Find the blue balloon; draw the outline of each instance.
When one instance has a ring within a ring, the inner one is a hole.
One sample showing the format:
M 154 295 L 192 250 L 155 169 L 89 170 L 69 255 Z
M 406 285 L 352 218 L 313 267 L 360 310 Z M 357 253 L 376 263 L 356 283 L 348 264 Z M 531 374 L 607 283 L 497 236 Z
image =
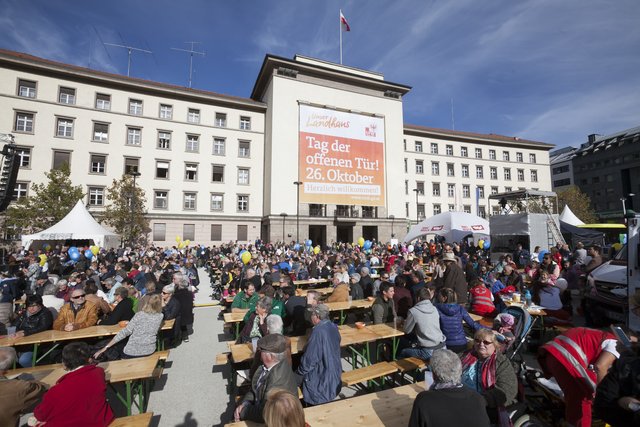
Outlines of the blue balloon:
M 78 251 L 77 247 L 73 246 L 68 249 L 68 253 L 71 254 L 71 253 L 75 252 L 77 253 Z
M 312 242 L 310 239 L 306 241 L 305 244 L 308 247 L 312 246 Z
M 69 256 L 71 260 L 76 261 L 78 261 L 80 257 L 79 251 L 78 253 L 77 250 L 74 252 L 69 252 Z
M 538 259 L 540 263 L 542 263 L 544 256 L 549 252 L 546 250 L 542 250 L 539 252 Z
M 372 244 L 372 242 L 368 240 L 366 240 L 363 246 L 364 249 L 367 250 L 371 248 Z
M 85 257 L 88 259 L 92 259 L 94 255 L 93 254 L 91 250 L 89 249 L 87 249 L 84 253 Z
M 490 242 L 486 240 L 485 239 L 483 247 L 485 250 L 490 248 Z
M 294 246 L 294 250 L 298 251 L 300 248 L 300 246 L 297 242 Z

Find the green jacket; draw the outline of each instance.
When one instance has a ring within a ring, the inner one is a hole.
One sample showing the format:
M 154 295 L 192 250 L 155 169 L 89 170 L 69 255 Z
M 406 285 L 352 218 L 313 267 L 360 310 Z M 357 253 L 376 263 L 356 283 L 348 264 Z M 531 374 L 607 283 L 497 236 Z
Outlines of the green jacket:
M 282 318 L 286 317 L 285 316 L 284 302 L 280 300 L 274 299 L 272 301 L 272 306 L 271 310 L 269 314 L 276 314 Z M 245 315 L 243 320 L 246 324 L 251 314 L 256 311 L 255 310 L 258 299 L 254 300 L 256 301 L 251 301 L 250 303 L 248 312 Z
M 259 297 L 257 293 L 253 293 L 255 294 L 249 298 L 244 291 L 240 291 L 235 297 L 231 305 L 231 308 L 247 309 L 251 309 L 252 306 L 255 310 L 255 305 Z

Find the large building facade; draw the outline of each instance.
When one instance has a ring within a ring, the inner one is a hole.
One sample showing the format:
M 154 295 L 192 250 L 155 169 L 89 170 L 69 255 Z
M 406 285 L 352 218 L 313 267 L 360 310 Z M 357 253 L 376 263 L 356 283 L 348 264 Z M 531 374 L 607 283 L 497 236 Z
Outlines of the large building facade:
M 360 236 L 384 240 L 403 237 L 410 223 L 447 210 L 464 210 L 484 217 L 498 211 L 488 200 L 489 194 L 526 188 L 550 191 L 549 144 L 509 137 L 436 129 L 403 123 L 403 98 L 412 88 L 388 81 L 380 74 L 300 56 L 290 59 L 266 55 L 250 98 L 228 96 L 90 70 L 9 51 L 0 51 L 0 132 L 13 134 L 21 154 L 16 197 L 28 196 L 31 184 L 45 181 L 44 172 L 68 162 L 73 183 L 83 185 L 89 210 L 99 216 L 105 205 L 107 188 L 125 173 L 140 172 L 136 182 L 146 192 L 148 217 L 151 225 L 150 240 L 161 245 L 171 244 L 177 236 L 207 245 L 228 241 L 311 239 L 315 244 L 357 240 Z

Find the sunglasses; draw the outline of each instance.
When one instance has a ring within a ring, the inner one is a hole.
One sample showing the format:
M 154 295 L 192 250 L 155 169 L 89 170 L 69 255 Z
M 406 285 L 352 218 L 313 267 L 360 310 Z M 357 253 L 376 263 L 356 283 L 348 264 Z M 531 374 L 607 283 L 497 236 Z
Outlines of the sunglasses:
M 72 296 L 71 299 L 76 299 L 85 298 L 86 294 L 81 294 L 83 295 Z
M 486 346 L 488 346 L 495 343 L 492 341 L 482 340 L 478 339 L 474 339 L 475 344 L 479 344 L 477 345 L 484 344 Z
M 162 291 L 162 294 L 166 295 L 170 293 Z

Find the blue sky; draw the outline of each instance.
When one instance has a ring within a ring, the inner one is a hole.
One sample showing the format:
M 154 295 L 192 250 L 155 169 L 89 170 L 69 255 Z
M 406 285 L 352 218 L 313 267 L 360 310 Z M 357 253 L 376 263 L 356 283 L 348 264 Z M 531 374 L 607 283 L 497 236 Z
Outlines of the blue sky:
M 200 41 L 206 57 L 196 57 L 193 87 L 248 98 L 265 53 L 292 58 L 296 53 L 331 61 L 339 62 L 338 12 L 341 7 L 353 31 L 343 34 L 344 65 L 382 72 L 387 80 L 414 87 L 404 101 L 405 123 L 452 129 L 451 101 L 453 97 L 456 130 L 502 134 L 552 143 L 560 146 L 581 144 L 590 133 L 607 134 L 640 125 L 640 2 L 636 0 L 394 0 L 227 0 L 153 0 L 101 1 L 83 0 L 0 0 L 0 47 L 50 59 L 126 75 L 127 59 L 126 50 L 103 46 L 100 41 L 131 45 L 153 51 L 153 55 L 134 53 L 131 76 L 187 86 L 188 78 L 188 54 L 169 50 L 173 47 L 188 48 L 185 41 Z

